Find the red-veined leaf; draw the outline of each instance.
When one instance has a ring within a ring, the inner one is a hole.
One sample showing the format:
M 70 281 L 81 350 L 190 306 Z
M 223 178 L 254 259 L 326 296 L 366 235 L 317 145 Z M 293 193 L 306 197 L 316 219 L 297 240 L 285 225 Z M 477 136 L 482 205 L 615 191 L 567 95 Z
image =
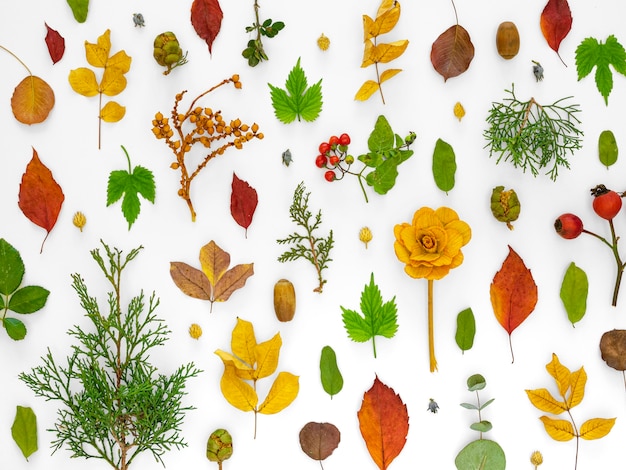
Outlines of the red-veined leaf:
M 246 181 L 239 179 L 235 173 L 233 173 L 231 200 L 230 208 L 232 216 L 237 223 L 238 224 L 245 229 L 245 233 L 247 238 L 247 229 L 250 225 L 258 203 L 258 198 L 257 191 L 252 187 Z
M 551 49 L 555 51 L 563 63 L 564 63 L 559 54 L 559 49 L 561 41 L 565 38 L 571 29 L 572 23 L 572 17 L 570 8 L 567 0 L 549 0 L 542 13 L 540 19 L 540 26 L 543 34 Z
M 46 44 L 51 58 L 54 65 L 63 57 L 65 49 L 65 41 L 58 31 L 51 28 L 45 23 L 46 28 L 47 32 L 45 39 Z
M 445 82 L 449 78 L 458 76 L 467 70 L 474 56 L 474 47 L 469 34 L 462 26 L 457 24 L 452 26 L 442 33 L 435 41 L 432 46 L 431 53 L 431 62 L 436 71 L 443 76 Z
M 220 30 L 223 17 L 223 13 L 218 0 L 194 0 L 191 9 L 191 22 L 195 30 L 200 37 L 205 40 L 208 46 L 209 52 L 212 53 L 212 46 L 215 39 Z

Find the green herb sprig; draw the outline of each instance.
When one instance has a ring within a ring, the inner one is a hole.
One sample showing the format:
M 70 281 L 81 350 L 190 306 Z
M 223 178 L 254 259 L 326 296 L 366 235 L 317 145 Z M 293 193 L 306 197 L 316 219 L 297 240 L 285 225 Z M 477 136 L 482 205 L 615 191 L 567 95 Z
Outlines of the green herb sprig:
M 566 154 L 573 154 L 575 150 L 580 149 L 583 133 L 577 126 L 581 123 L 576 114 L 580 112 L 579 105 L 563 103 L 572 97 L 561 98 L 550 105 L 541 105 L 532 97 L 527 101 L 521 101 L 516 98 L 513 84 L 510 90 L 504 90 L 511 95 L 502 102 L 493 102 L 486 121 L 489 126 L 483 134 L 488 143 L 484 147 L 489 149 L 489 156 L 497 155 L 496 164 L 503 160 L 511 162 L 514 167 L 530 171 L 535 177 L 542 169 L 547 169 L 546 173 L 554 182 L 557 178 L 559 167 L 570 168 Z
M 246 47 L 242 52 L 242 56 L 248 61 L 249 66 L 254 67 L 264 60 L 268 60 L 268 57 L 264 49 L 262 41 L 262 37 L 272 38 L 276 36 L 285 26 L 284 22 L 280 21 L 273 22 L 272 19 L 267 19 L 261 22 L 259 15 L 260 6 L 258 0 L 254 0 L 255 22 L 250 26 L 245 27 L 247 33 L 255 32 L 255 38 L 249 40 Z
M 330 261 L 330 252 L 334 244 L 332 229 L 327 237 L 319 237 L 314 234 L 321 224 L 322 220 L 321 209 L 314 217 L 308 206 L 310 192 L 305 193 L 306 187 L 302 181 L 295 190 L 292 203 L 289 210 L 291 220 L 306 231 L 305 236 L 296 232 L 283 239 L 278 239 L 277 243 L 281 245 L 286 244 L 295 244 L 290 250 L 285 252 L 278 257 L 279 262 L 293 261 L 300 258 L 304 258 L 312 263 L 316 270 L 319 283 L 314 292 L 322 293 L 323 287 L 326 282 L 322 275 L 322 271 L 327 268 Z

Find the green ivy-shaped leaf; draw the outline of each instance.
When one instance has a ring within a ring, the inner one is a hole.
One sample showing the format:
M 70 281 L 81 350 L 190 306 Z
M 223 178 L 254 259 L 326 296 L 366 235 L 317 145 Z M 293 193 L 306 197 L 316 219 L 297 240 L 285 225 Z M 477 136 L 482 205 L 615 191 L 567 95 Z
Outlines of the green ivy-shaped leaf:
M 608 106 L 608 98 L 613 87 L 613 76 L 611 71 L 609 65 L 613 67 L 615 71 L 626 76 L 626 51 L 623 46 L 619 43 L 614 35 L 609 35 L 604 44 L 592 37 L 585 38 L 576 49 L 575 58 L 579 81 L 583 78 L 590 74 L 594 67 L 596 68 L 595 79 L 596 85 L 598 90 L 603 97 L 606 105 Z

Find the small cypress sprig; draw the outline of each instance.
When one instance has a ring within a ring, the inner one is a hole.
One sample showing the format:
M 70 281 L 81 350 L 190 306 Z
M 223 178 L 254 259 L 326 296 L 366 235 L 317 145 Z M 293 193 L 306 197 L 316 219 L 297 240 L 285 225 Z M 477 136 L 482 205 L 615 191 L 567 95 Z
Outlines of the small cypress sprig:
M 520 167 L 524 171 L 529 170 L 535 177 L 544 167 L 548 169 L 546 173 L 554 182 L 557 178 L 559 167 L 570 168 L 567 155 L 581 148 L 582 131 L 577 128 L 580 122 L 576 115 L 580 111 L 579 104 L 567 104 L 563 103 L 572 97 L 561 98 L 550 105 L 541 105 L 532 97 L 527 101 L 521 101 L 516 98 L 513 84 L 510 90 L 504 90 L 511 95 L 501 103 L 494 102 L 486 120 L 489 127 L 483 134 L 488 143 L 484 147 L 489 149 L 489 156 L 497 155 L 496 164 L 502 160 L 511 162 L 515 168 Z
M 278 239 L 277 244 L 296 244 L 277 258 L 279 262 L 293 261 L 300 258 L 304 258 L 312 263 L 316 269 L 319 283 L 314 292 L 322 293 L 323 286 L 326 282 L 322 275 L 322 271 L 327 268 L 330 261 L 330 252 L 334 243 L 332 229 L 326 238 L 315 236 L 314 232 L 320 227 L 322 214 L 320 209 L 314 217 L 308 206 L 310 192 L 305 192 L 306 188 L 303 181 L 296 188 L 290 208 L 290 216 L 291 220 L 306 231 L 306 236 L 296 232 L 283 239 Z

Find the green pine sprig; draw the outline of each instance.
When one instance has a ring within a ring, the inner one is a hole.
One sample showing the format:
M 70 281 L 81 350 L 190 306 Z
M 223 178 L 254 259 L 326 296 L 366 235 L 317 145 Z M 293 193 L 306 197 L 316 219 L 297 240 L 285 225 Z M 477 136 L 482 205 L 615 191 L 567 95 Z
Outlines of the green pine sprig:
M 576 49 L 575 54 L 575 58 L 578 75 L 578 81 L 590 74 L 594 67 L 596 67 L 595 80 L 597 88 L 600 93 L 603 97 L 606 105 L 608 106 L 608 98 L 613 86 L 613 76 L 609 66 L 611 64 L 615 71 L 626 76 L 626 51 L 623 46 L 619 43 L 614 35 L 609 35 L 604 44 L 596 39 L 592 37 L 585 38 Z
M 322 79 L 309 87 L 307 79 L 303 69 L 300 66 L 300 59 L 299 57 L 296 64 L 290 72 L 285 84 L 286 90 L 284 90 L 268 83 L 271 91 L 271 99 L 277 119 L 286 124 L 293 122 L 297 118 L 299 122 L 303 119 L 308 122 L 314 121 L 319 115 L 322 109 Z

